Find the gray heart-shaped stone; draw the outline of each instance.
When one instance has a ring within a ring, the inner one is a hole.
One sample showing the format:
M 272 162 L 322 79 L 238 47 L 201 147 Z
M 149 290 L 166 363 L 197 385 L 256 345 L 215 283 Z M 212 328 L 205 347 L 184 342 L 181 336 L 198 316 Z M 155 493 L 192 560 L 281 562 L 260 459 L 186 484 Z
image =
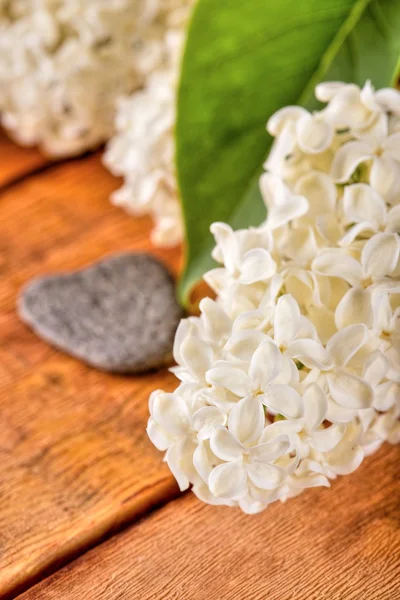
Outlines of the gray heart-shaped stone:
M 42 277 L 32 281 L 24 288 L 18 302 L 19 315 L 40 337 L 55 346 L 99 369 L 119 373 L 137 373 L 163 366 L 171 361 L 174 335 L 183 312 L 176 301 L 174 283 L 169 273 L 161 263 L 149 255 L 128 253 L 117 255 L 77 272 Z

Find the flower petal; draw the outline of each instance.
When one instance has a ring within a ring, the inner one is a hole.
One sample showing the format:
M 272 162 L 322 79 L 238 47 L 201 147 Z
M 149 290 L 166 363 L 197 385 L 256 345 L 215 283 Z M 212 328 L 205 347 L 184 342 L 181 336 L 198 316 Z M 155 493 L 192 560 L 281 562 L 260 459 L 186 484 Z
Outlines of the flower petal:
M 354 375 L 352 375 L 344 371 L 341 371 L 336 374 L 332 374 L 328 375 L 328 384 L 330 393 L 332 397 L 337 403 L 346 408 L 355 409 L 365 409 L 371 407 L 373 400 L 373 391 L 370 385 L 362 379 Z
M 242 259 L 240 268 L 241 274 L 239 278 L 239 282 L 247 285 L 266 280 L 272 277 L 276 270 L 276 264 L 267 249 L 261 248 L 255 248 L 246 252 Z
M 363 378 L 374 388 L 380 383 L 385 376 L 389 368 L 389 365 L 387 360 L 383 353 L 378 350 L 376 350 L 369 356 L 365 365 L 364 369 Z
M 282 367 L 278 375 L 274 379 L 272 383 L 276 384 L 295 385 L 299 382 L 299 372 L 293 360 L 284 354 L 282 357 Z
M 350 474 L 356 470 L 361 464 L 364 458 L 364 451 L 360 445 L 354 445 L 347 453 L 343 453 L 340 455 L 340 459 L 335 459 L 333 464 L 330 465 L 332 469 L 336 474 L 341 475 L 345 475 Z
M 206 483 L 210 474 L 213 469 L 213 459 L 215 462 L 215 458 L 210 450 L 208 442 L 200 442 L 193 454 L 193 463 L 198 473 Z
M 254 499 L 249 493 L 246 496 L 240 499 L 239 504 L 241 510 L 246 514 L 252 515 L 257 514 L 261 512 L 266 508 L 267 504 Z
M 311 171 L 300 178 L 296 185 L 296 193 L 307 198 L 309 205 L 307 217 L 312 218 L 316 218 L 317 216 L 332 212 L 335 208 L 337 192 L 335 184 L 330 176 L 320 171 Z
M 400 233 L 400 203 L 390 209 L 387 215 L 387 222 L 386 231 L 392 233 Z
M 386 138 L 382 144 L 384 151 L 388 153 L 394 159 L 400 163 L 400 131 L 393 134 Z
M 358 141 L 350 141 L 340 147 L 340 148 L 335 155 L 332 166 L 331 175 L 337 183 L 344 183 L 349 180 L 354 171 L 359 164 L 371 158 L 372 152 L 371 148 L 368 145 Z
M 297 359 L 307 367 L 311 369 L 315 367 L 324 370 L 332 368 L 333 363 L 328 353 L 322 345 L 318 341 L 310 339 L 299 339 L 292 342 L 286 352 L 293 359 Z
M 170 469 L 178 484 L 180 491 L 188 489 L 190 483 L 186 473 L 182 467 L 182 458 L 179 445 L 175 444 L 168 449 L 165 458 L 169 468 Z
M 244 449 L 232 433 L 232 432 L 224 427 L 217 427 L 212 434 L 210 438 L 210 448 L 215 455 L 222 460 L 227 461 L 237 460 L 242 457 Z
M 334 362 L 337 366 L 345 366 L 356 353 L 366 342 L 368 338 L 368 332 L 367 327 L 363 324 L 356 324 L 347 327 L 339 331 L 331 337 L 326 346 L 327 351 Z
M 175 362 L 180 366 L 183 362 L 181 354 L 181 350 L 182 344 L 188 335 L 192 332 L 193 328 L 192 319 L 182 319 L 179 324 L 175 334 L 173 349 L 173 355 Z
M 171 443 L 171 441 L 163 430 L 154 418 L 150 416 L 147 426 L 146 431 L 151 441 L 156 447 L 158 450 L 163 451 L 167 450 Z
M 220 294 L 227 287 L 229 280 L 230 276 L 228 272 L 225 268 L 216 268 L 211 270 L 204 274 L 203 279 L 207 284 L 216 294 Z
M 214 505 L 220 505 L 231 506 L 237 506 L 236 500 L 228 500 L 220 498 L 215 497 L 211 492 L 206 482 L 196 482 L 192 488 L 193 493 L 199 498 L 199 500 L 207 504 Z
M 326 417 L 328 406 L 327 400 L 325 394 L 317 383 L 313 383 L 307 387 L 303 395 L 304 411 L 304 415 L 303 417 L 305 425 L 308 430 L 312 430 L 319 426 L 324 421 Z
M 201 318 L 206 335 L 213 340 L 219 341 L 227 337 L 231 333 L 232 325 L 232 321 L 218 303 L 207 297 L 201 300 L 199 306 L 201 313 Z
M 357 428 L 353 425 L 348 425 L 345 433 L 340 443 L 327 456 L 327 460 L 330 467 L 336 474 L 343 475 L 349 474 L 359 467 L 364 457 L 364 452 L 357 442 L 359 435 Z
M 357 409 L 352 409 L 346 408 L 335 402 L 332 398 L 328 398 L 328 403 L 327 420 L 333 423 L 349 423 L 353 421 L 357 416 L 359 412 Z
M 340 82 L 324 82 L 318 84 L 315 88 L 315 95 L 318 100 L 325 103 L 330 101 L 337 93 L 345 88 L 347 84 Z
M 345 248 L 350 246 L 356 242 L 358 238 L 362 237 L 363 238 L 369 237 L 369 235 L 376 233 L 376 229 L 369 221 L 362 221 L 351 227 L 343 237 L 339 241 L 340 246 Z
M 244 361 L 250 361 L 254 353 L 257 349 L 268 337 L 263 332 L 256 329 L 246 329 L 242 330 L 236 331 L 227 342 L 225 346 L 225 350 L 238 359 Z M 249 324 L 251 326 L 251 320 Z
M 251 383 L 249 377 L 245 372 L 238 368 L 233 367 L 228 364 L 224 364 L 223 366 L 217 366 L 209 370 L 206 374 L 206 381 L 211 384 L 223 387 L 239 397 L 245 397 L 251 390 Z
M 296 126 L 297 139 L 299 146 L 305 153 L 314 154 L 318 154 L 323 152 L 331 145 L 333 137 L 333 129 L 326 121 L 319 119 L 315 116 L 310 114 L 305 114 L 298 119 Z
M 291 155 L 296 146 L 296 136 L 294 123 L 288 121 L 283 127 L 281 132 L 278 137 L 274 140 L 266 161 L 263 166 L 266 171 L 280 176 L 284 171 L 287 164 L 290 160 Z
M 301 325 L 300 318 L 300 310 L 298 305 L 294 298 L 291 295 L 287 294 L 279 298 L 276 308 L 274 320 L 274 338 L 278 345 L 289 345 L 296 335 Z
M 335 312 L 335 322 L 338 329 L 342 329 L 354 324 L 364 323 L 367 327 L 371 327 L 373 323 L 373 314 L 371 296 L 370 290 L 361 288 L 350 288 L 339 303 Z
M 377 280 L 381 279 L 390 274 L 395 268 L 398 262 L 400 253 L 400 243 L 399 236 L 394 233 L 379 233 L 368 240 L 363 249 L 361 257 L 364 272 L 366 277 L 370 277 Z
M 337 214 L 333 213 L 321 215 L 317 217 L 315 225 L 318 232 L 325 240 L 330 245 L 335 245 L 340 239 L 342 235 L 342 230 Z
M 268 388 L 265 394 L 261 397 L 262 403 L 276 414 L 281 414 L 289 419 L 296 419 L 301 417 L 303 413 L 303 404 L 300 394 L 293 388 L 287 385 L 277 384 L 271 384 Z
M 390 112 L 396 114 L 394 115 L 400 116 L 400 97 L 397 89 L 389 88 L 383 88 L 375 92 L 375 99 L 383 108 L 386 112 Z
M 380 156 L 374 158 L 370 173 L 370 183 L 373 188 L 377 190 L 386 201 L 391 204 L 396 204 L 400 182 L 400 165 L 389 153 L 385 152 Z
M 259 346 L 252 357 L 249 369 L 249 375 L 254 385 L 262 390 L 266 388 L 268 384 L 274 380 L 282 370 L 283 363 L 283 359 L 280 351 L 276 344 L 271 340 L 266 340 Z
M 255 461 L 267 463 L 275 460 L 280 457 L 287 452 L 290 446 L 290 442 L 288 437 L 283 435 L 279 435 L 275 440 L 257 445 L 250 450 L 250 458 Z
M 239 401 L 231 410 L 228 420 L 228 425 L 229 429 L 232 433 L 242 444 L 247 445 L 257 441 L 260 437 L 265 423 L 265 419 L 263 407 L 259 399 L 251 397 L 247 397 Z
M 216 241 L 218 250 L 221 252 L 223 263 L 229 272 L 233 273 L 235 270 L 239 262 L 239 246 L 235 237 L 235 233 L 230 226 L 225 223 L 219 222 L 215 222 L 211 225 L 210 230 Z
M 185 366 L 193 375 L 195 377 L 203 381 L 203 379 L 207 370 L 210 369 L 214 361 L 214 355 L 211 347 L 205 341 L 194 335 L 188 335 L 182 343 L 180 352 L 182 361 Z
M 310 437 L 312 446 L 318 451 L 323 452 L 327 452 L 332 450 L 340 442 L 342 438 L 344 433 L 344 429 L 343 425 L 335 424 L 327 428 L 317 431 L 313 432 Z
M 374 318 L 374 329 L 378 330 L 378 332 L 385 331 L 390 331 L 391 327 L 392 309 L 389 298 L 389 294 L 385 291 L 379 289 L 375 289 L 372 294 L 372 302 Z
M 214 468 L 209 477 L 208 483 L 211 493 L 218 498 L 234 499 L 239 498 L 247 492 L 247 473 L 243 466 L 240 462 L 229 462 L 219 465 Z
M 345 187 L 343 198 L 344 222 L 347 225 L 364 221 L 371 223 L 375 229 L 379 229 L 385 225 L 386 217 L 386 205 L 383 199 L 371 186 L 362 183 L 350 185 Z
M 361 280 L 362 272 L 360 263 L 355 259 L 349 255 L 343 250 L 339 248 L 330 248 L 321 251 L 319 255 L 314 260 L 312 264 L 312 269 L 316 274 L 334 277 L 338 277 L 343 279 L 353 286 L 357 286 Z
M 211 406 L 206 406 L 197 410 L 192 417 L 192 426 L 198 433 L 198 439 L 203 440 L 208 439 L 216 428 L 225 424 L 226 420 L 226 415 L 222 411 L 215 407 Z
M 400 384 L 389 381 L 379 385 L 377 385 L 374 390 L 375 394 L 374 401 L 373 405 L 376 410 L 383 412 L 390 410 L 396 403 L 400 397 Z
M 309 114 L 303 107 L 295 106 L 287 106 L 279 110 L 272 115 L 269 119 L 267 123 L 267 131 L 274 137 L 279 135 L 282 131 L 285 125 L 290 121 L 296 121 L 302 116 Z
M 291 192 L 287 185 L 283 182 L 281 178 L 270 173 L 264 173 L 260 179 L 260 188 L 263 199 L 268 209 L 268 213 L 267 226 L 271 231 L 287 223 L 296 218 L 300 217 L 306 213 L 308 209 L 308 200 L 302 196 L 297 196 Z
M 153 407 L 153 414 L 155 419 L 162 428 L 168 433 L 172 435 L 186 435 L 189 425 L 189 413 L 187 405 L 179 395 L 168 393 L 161 393 L 154 398 Z
M 274 465 L 253 461 L 248 466 L 248 476 L 254 485 L 259 488 L 269 490 L 277 488 L 282 483 L 285 478 L 286 474 L 284 470 Z

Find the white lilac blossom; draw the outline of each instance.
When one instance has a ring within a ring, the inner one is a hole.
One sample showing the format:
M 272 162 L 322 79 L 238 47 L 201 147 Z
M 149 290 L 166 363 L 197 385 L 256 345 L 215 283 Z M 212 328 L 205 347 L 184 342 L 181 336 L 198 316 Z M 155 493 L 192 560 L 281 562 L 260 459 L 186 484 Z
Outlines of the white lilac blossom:
M 260 227 L 234 231 L 225 223 L 213 223 L 211 230 L 217 243 L 212 255 L 220 265 L 205 275 L 205 279 L 216 294 L 216 300 L 204 299 L 200 305 L 200 316 L 182 320 L 176 335 L 174 355 L 177 365 L 172 370 L 181 382 L 173 394 L 156 391 L 150 400 L 149 436 L 159 449 L 166 450 L 166 459 L 182 489 L 189 487 L 205 502 L 239 507 L 249 513 L 259 512 L 275 500 L 285 501 L 309 487 L 328 486 L 336 476 L 349 474 L 385 442 L 400 442 L 400 92 L 388 89 L 376 92 L 368 82 L 362 90 L 351 84 L 330 83 L 317 86 L 317 98 L 328 103 L 324 109 L 312 114 L 299 107 L 286 107 L 271 117 L 267 130 L 276 138 L 259 184 L 269 215 Z
M 174 0 L 61 0 L 1 0 L 0 5 L 0 112 L 2 124 L 19 143 L 26 145 L 38 145 L 48 154 L 56 157 L 78 154 L 109 139 L 114 130 L 115 106 L 117 98 L 142 87 L 147 77 L 163 60 L 164 44 L 163 40 L 170 7 L 175 4 Z
M 111 172 L 125 178 L 122 187 L 112 194 L 111 199 L 113 203 L 136 215 L 148 214 L 153 218 L 154 226 L 151 236 L 154 243 L 159 246 L 174 246 L 182 240 L 182 222 L 175 175 L 174 160 L 174 152 L 175 100 L 179 61 L 185 28 L 194 0 L 169 0 L 164 7 L 167 17 L 165 21 L 165 32 L 161 42 L 161 58 L 158 68 L 149 76 L 143 89 L 119 100 L 115 125 L 116 133 L 110 141 L 104 156 L 104 162 Z

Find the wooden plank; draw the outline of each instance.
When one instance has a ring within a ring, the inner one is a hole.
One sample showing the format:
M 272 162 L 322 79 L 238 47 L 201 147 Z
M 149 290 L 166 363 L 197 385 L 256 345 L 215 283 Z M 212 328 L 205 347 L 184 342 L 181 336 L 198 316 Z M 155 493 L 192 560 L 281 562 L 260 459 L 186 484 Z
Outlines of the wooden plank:
M 0 128 L 0 188 L 10 184 L 14 181 L 19 179 L 50 163 L 50 160 L 42 155 L 36 148 L 24 148 L 17 145 L 9 139 L 5 133 Z
M 139 377 L 117 377 L 95 371 L 51 348 L 20 323 L 15 313 L 15 301 L 20 289 L 32 276 L 82 267 L 116 251 L 132 249 L 148 250 L 161 256 L 176 273 L 180 260 L 179 251 L 154 252 L 149 241 L 150 220 L 144 218 L 136 220 L 110 205 L 108 196 L 118 183 L 101 165 L 99 155 L 57 165 L 0 192 L 1 213 L 0 228 L 0 598 L 12 597 L 53 569 L 97 542 L 105 534 L 178 493 L 175 483 L 145 434 L 148 395 L 155 387 L 174 387 L 173 377 L 166 371 Z
M 232 508 L 204 506 L 191 494 L 183 496 L 102 545 L 97 547 L 21 596 L 20 600 L 267 600 L 398 600 L 400 596 L 398 584 L 400 572 L 400 522 L 398 472 L 399 448 L 386 446 L 373 457 L 368 458 L 356 473 L 335 482 L 331 489 L 310 490 L 283 505 L 275 503 L 260 515 L 247 516 Z

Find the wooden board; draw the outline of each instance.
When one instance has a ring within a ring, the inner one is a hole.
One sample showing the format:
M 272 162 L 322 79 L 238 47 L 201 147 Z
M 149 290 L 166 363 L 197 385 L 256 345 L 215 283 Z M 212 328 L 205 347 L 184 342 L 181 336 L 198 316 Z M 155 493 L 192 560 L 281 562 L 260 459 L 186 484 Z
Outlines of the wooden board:
M 18 321 L 15 309 L 16 298 L 21 288 L 32 276 L 82 267 L 116 251 L 136 249 L 153 251 L 149 241 L 150 220 L 144 218 L 136 220 L 110 205 L 108 196 L 118 183 L 101 165 L 99 155 L 52 166 L 0 191 L 0 541 L 0 598 L 12 597 L 44 575 L 99 541 L 104 534 L 177 495 L 177 487 L 145 433 L 148 394 L 157 387 L 174 387 L 174 379 L 167 371 L 140 377 L 116 377 L 95 371 L 49 347 Z M 176 273 L 181 258 L 178 251 L 158 252 Z
M 11 141 L 4 132 L 0 128 L 0 188 L 6 185 L 10 185 L 14 181 L 19 179 L 50 163 L 49 159 L 44 157 L 36 148 L 23 148 L 18 146 Z
M 368 458 L 356 473 L 336 481 L 331 489 L 310 490 L 282 505 L 277 502 L 260 515 L 247 516 L 234 509 L 204 506 L 191 494 L 174 501 L 126 531 L 94 549 L 23 595 L 19 600 L 301 600 L 398 600 L 400 596 L 400 523 L 398 469 L 400 454 L 399 448 L 385 446 L 373 457 Z

